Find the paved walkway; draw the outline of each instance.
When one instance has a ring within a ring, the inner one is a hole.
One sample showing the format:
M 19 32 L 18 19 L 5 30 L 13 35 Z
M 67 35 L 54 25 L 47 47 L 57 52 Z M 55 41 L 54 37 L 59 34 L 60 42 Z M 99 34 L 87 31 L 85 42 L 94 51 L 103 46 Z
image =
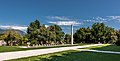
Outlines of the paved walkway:
M 110 51 L 106 51 L 94 50 L 83 50 L 85 51 L 96 52 L 104 53 L 115 54 L 120 54 L 120 52 L 116 52 Z
M 102 44 L 94 44 L 90 45 L 78 46 L 66 47 L 54 48 L 42 49 L 30 50 L 26 51 L 22 51 L 10 52 L 0 53 L 0 61 L 12 59 L 15 59 L 24 57 L 35 56 L 45 54 L 57 52 L 68 50 L 70 50 L 80 48 L 84 48 L 93 46 L 104 45 Z

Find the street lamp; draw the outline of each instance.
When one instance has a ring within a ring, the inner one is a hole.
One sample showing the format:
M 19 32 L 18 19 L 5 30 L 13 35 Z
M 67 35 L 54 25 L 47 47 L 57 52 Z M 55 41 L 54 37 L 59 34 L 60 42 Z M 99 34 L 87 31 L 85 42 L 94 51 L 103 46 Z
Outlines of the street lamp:
M 71 45 L 73 45 L 73 25 L 71 23 Z

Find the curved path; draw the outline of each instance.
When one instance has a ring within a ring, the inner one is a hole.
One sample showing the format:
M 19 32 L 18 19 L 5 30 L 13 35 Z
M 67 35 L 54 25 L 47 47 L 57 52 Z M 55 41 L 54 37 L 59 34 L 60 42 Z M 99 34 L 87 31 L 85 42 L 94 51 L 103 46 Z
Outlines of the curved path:
M 92 44 L 90 45 L 79 46 L 65 47 L 55 48 L 41 49 L 31 50 L 23 51 L 9 52 L 0 53 L 0 61 L 12 59 L 15 59 L 24 57 L 35 56 L 45 54 L 57 52 L 68 50 L 71 50 L 79 48 L 84 48 L 93 46 L 104 45 L 102 44 Z
M 115 54 L 120 54 L 120 52 L 116 52 L 110 51 L 106 51 L 94 50 L 87 50 L 85 51 L 96 52 L 104 53 Z

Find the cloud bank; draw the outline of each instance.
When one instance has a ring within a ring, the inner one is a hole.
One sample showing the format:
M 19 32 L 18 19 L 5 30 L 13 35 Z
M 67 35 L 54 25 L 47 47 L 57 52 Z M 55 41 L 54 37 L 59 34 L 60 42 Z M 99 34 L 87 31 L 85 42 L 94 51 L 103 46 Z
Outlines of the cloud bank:
M 74 21 L 59 21 L 55 22 L 48 22 L 50 23 L 60 25 L 76 25 L 81 24 L 81 23 Z
M 4 26 L 5 25 L 0 25 L 0 28 L 3 29 L 13 29 L 20 30 L 25 32 L 27 29 L 27 27 L 25 26 L 8 26 L 10 25 Z
M 47 16 L 48 21 L 49 19 L 48 23 L 60 25 L 77 25 L 82 24 L 78 21 L 76 20 L 78 19 L 71 18 L 64 16 Z
M 90 19 L 85 20 L 83 19 L 77 19 L 79 18 L 75 19 L 77 18 L 72 18 L 64 16 L 49 16 L 47 17 L 49 21 L 47 22 L 50 23 L 60 25 L 71 25 L 71 24 L 75 25 L 82 24 L 83 25 L 84 24 L 85 25 L 87 23 L 103 23 L 107 22 L 107 18 L 101 17 L 94 17 Z M 63 20 L 64 20 L 64 21 L 63 22 Z
M 72 20 L 70 18 L 63 16 L 47 16 L 48 19 L 53 20 Z
M 112 19 L 120 20 L 120 16 L 106 16 Z
M 108 20 L 112 20 L 116 22 L 116 23 L 120 23 L 120 16 L 106 16 L 110 19 Z
M 84 22 L 85 24 L 85 22 L 90 23 L 103 23 L 107 22 L 107 19 L 102 17 L 93 17 L 92 19 L 88 20 L 83 20 Z
M 118 29 L 120 29 L 119 27 L 120 27 L 119 23 L 120 25 L 120 16 L 100 16 L 96 17 L 82 18 L 84 19 L 80 18 L 76 18 L 64 16 L 50 16 L 46 19 L 48 19 L 48 23 L 57 24 L 58 25 L 69 25 L 74 24 L 72 25 L 77 25 L 76 28 L 77 29 L 81 28 L 82 27 L 91 27 L 93 23 L 105 23 L 105 25 L 106 25 L 113 28 Z M 67 31 L 65 29 L 67 29 L 67 26 L 66 28 L 63 26 L 62 29 L 63 27 L 64 31 Z M 79 26 L 79 24 L 80 24 L 80 25 Z

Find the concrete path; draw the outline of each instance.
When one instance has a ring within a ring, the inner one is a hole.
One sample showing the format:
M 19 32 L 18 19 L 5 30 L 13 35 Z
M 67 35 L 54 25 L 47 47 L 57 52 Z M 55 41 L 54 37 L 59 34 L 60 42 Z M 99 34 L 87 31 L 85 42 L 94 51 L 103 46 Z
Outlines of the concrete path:
M 90 45 L 79 46 L 65 47 L 55 48 L 41 49 L 32 50 L 22 51 L 10 52 L 0 53 L 0 61 L 12 59 L 15 59 L 24 57 L 35 56 L 45 54 L 57 52 L 68 50 L 70 50 L 80 48 L 84 48 L 94 46 L 104 45 L 102 44 L 92 44 Z
M 94 50 L 83 50 L 85 51 L 96 52 L 104 53 L 115 54 L 120 54 L 120 52 L 116 52 L 110 51 L 106 51 Z

